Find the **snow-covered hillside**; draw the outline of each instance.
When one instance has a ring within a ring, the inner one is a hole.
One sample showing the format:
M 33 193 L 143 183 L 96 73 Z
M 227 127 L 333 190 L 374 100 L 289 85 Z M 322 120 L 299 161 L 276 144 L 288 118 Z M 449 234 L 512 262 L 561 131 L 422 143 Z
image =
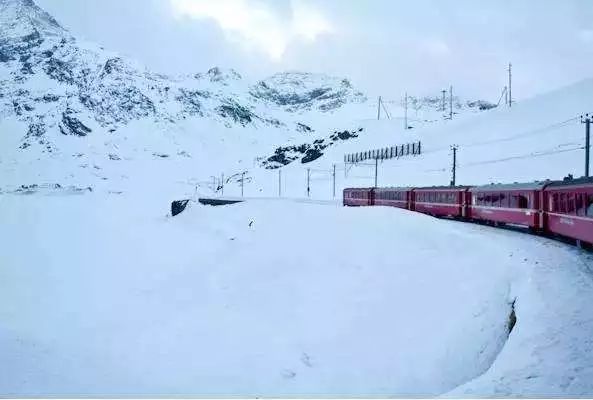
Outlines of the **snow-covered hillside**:
M 287 196 L 302 197 L 307 195 L 307 169 L 310 169 L 310 195 L 315 198 L 333 198 L 333 167 L 336 167 L 336 192 L 338 197 L 343 187 L 366 187 L 374 185 L 375 166 L 373 160 L 345 165 L 343 155 L 422 141 L 422 155 L 378 161 L 378 186 L 411 186 L 448 185 L 452 177 L 452 145 L 458 146 L 457 159 L 456 184 L 475 185 L 499 182 L 524 182 L 549 179 L 562 179 L 567 176 L 579 177 L 584 175 L 585 155 L 585 126 L 581 122 L 581 115 L 593 112 L 593 79 L 575 83 L 570 86 L 515 103 L 512 108 L 502 107 L 479 113 L 462 113 L 453 119 L 430 123 L 414 122 L 414 128 L 405 130 L 401 119 L 368 119 L 358 121 L 365 134 L 344 142 L 340 147 L 330 147 L 322 157 L 306 165 L 290 164 L 282 170 L 282 193 Z M 265 173 L 255 171 L 254 185 L 249 185 L 248 195 L 257 195 L 259 191 L 272 195 L 278 192 L 278 173 L 274 171 Z M 241 188 L 234 183 L 227 188 L 227 193 L 238 194 Z

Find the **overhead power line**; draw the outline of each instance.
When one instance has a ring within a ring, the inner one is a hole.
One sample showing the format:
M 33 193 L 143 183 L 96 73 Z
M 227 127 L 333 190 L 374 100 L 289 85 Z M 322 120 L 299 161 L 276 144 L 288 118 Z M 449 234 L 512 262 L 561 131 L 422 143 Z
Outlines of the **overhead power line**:
M 545 151 L 534 153 L 527 154 L 523 155 L 513 156 L 497 159 L 488 160 L 477 162 L 462 164 L 459 168 L 482 165 L 497 163 L 515 160 L 524 159 L 534 158 L 551 155 L 569 152 L 582 150 L 586 147 L 581 146 L 580 147 L 567 149 L 555 150 Z

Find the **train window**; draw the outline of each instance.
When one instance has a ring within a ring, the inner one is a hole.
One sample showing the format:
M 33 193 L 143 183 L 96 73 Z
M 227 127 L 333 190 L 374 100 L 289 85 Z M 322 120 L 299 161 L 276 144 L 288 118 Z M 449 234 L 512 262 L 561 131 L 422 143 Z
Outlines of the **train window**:
M 560 200 L 558 196 L 558 193 L 554 193 L 551 198 L 550 201 L 550 211 L 554 212 L 558 212 L 560 209 L 560 204 L 559 206 Z
M 508 198 L 506 193 L 500 193 L 499 196 L 498 206 L 501 207 L 508 207 Z
M 576 210 L 575 203 L 575 195 L 574 193 L 570 193 L 568 194 L 567 195 L 567 213 L 571 214 L 575 214 Z
M 493 206 L 498 207 L 500 207 L 501 202 L 501 196 L 503 196 L 503 195 L 499 193 L 492 195 Z
M 522 194 L 517 194 L 512 196 L 511 203 L 511 207 L 514 208 L 526 209 L 529 205 L 529 200 L 527 196 Z
M 593 217 L 593 194 L 588 194 L 586 214 L 586 216 L 591 217 Z
M 514 193 L 511 197 L 510 202 L 510 207 L 513 208 L 520 208 L 519 205 L 519 196 L 521 195 L 515 194 Z
M 567 209 L 566 202 L 567 204 L 567 197 L 565 193 L 561 193 L 560 195 L 559 206 L 559 211 L 562 213 L 566 213 Z
M 575 202 L 576 210 L 576 214 L 579 216 L 584 216 L 586 213 L 585 203 L 587 202 L 583 201 L 586 199 L 586 194 L 578 193 L 577 192 Z

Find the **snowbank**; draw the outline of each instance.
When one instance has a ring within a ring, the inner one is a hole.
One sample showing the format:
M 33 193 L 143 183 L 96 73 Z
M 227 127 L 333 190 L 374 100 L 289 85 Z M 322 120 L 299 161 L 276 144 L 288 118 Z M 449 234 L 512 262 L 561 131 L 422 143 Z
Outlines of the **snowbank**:
M 592 360 L 593 285 L 587 269 L 593 261 L 572 248 L 547 240 L 385 208 L 353 209 L 339 206 L 276 201 L 253 201 L 229 207 L 214 208 L 194 205 L 175 219 L 164 217 L 168 204 L 122 195 L 105 197 L 95 193 L 82 196 L 0 196 L 0 242 L 7 244 L 0 254 L 0 355 L 6 367 L 0 377 L 0 393 L 4 395 L 263 395 L 438 395 L 460 387 L 452 394 L 559 393 L 566 395 L 593 393 Z M 518 322 L 507 343 L 508 318 L 512 301 L 516 300 Z

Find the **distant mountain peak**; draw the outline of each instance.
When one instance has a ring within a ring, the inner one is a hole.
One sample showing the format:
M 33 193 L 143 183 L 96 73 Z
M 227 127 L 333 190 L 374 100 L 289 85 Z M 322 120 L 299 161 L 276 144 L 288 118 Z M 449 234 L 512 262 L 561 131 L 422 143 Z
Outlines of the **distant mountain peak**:
M 347 79 L 334 77 L 323 74 L 302 72 L 281 72 L 259 82 L 251 88 L 250 93 L 253 97 L 274 103 L 279 106 L 285 107 L 287 111 L 309 110 L 315 108 L 323 112 L 332 111 L 349 102 L 360 103 L 367 100 L 363 94 L 355 90 Z
M 52 16 L 37 6 L 33 0 L 0 0 L 0 26 L 2 26 L 0 33 L 0 42 L 15 40 L 20 40 L 29 36 L 66 36 L 67 32 Z

